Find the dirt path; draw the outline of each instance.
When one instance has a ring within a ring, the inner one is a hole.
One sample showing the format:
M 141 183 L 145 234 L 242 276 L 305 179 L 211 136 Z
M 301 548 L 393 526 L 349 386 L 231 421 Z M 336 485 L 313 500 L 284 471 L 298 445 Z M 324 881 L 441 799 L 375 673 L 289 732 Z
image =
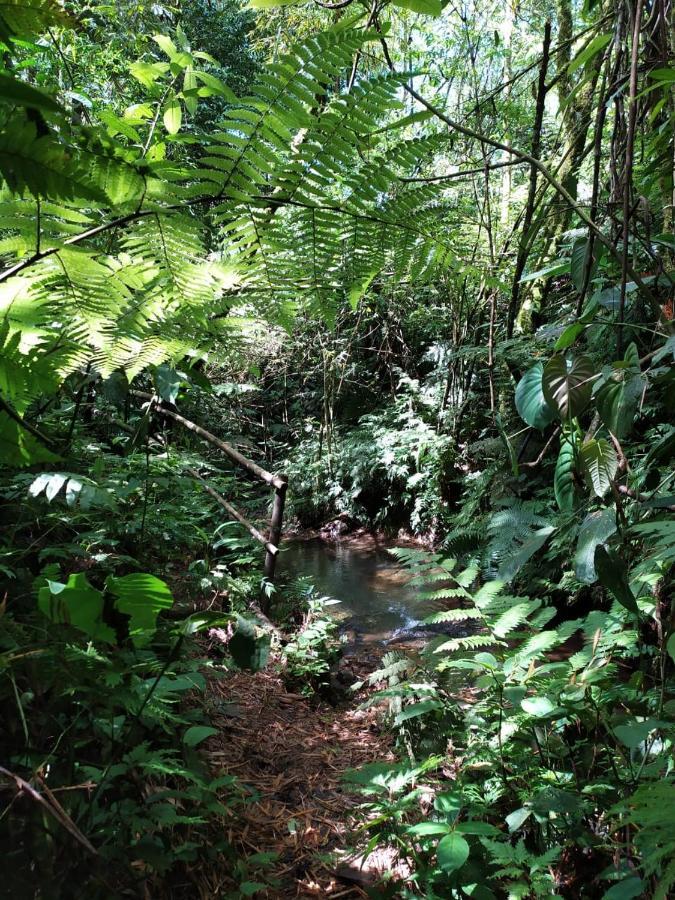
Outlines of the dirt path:
M 287 692 L 277 672 L 239 673 L 211 684 L 212 719 L 220 734 L 209 741 L 208 750 L 215 775 L 234 774 L 256 794 L 236 815 L 227 837 L 242 856 L 271 851 L 279 855 L 267 871 L 268 880 L 276 879 L 276 886 L 254 896 L 270 898 L 325 897 L 355 898 L 367 896 L 360 887 L 336 874 L 336 858 L 353 840 L 354 812 L 359 800 L 342 785 L 342 776 L 347 770 L 375 760 L 391 758 L 389 736 L 380 729 L 375 711 L 357 709 L 362 697 L 356 697 L 352 703 L 337 708 Z M 225 884 L 212 884 L 213 896 L 218 896 Z

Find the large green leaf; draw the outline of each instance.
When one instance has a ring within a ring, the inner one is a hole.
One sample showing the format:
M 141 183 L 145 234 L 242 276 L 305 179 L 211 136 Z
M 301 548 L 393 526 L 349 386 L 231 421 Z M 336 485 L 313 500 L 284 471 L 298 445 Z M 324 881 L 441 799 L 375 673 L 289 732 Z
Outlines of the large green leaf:
M 555 418 L 555 410 L 547 403 L 543 393 L 542 379 L 544 370 L 543 363 L 538 362 L 526 372 L 517 385 L 515 393 L 515 402 L 517 410 L 521 417 L 528 425 L 542 430 Z
M 646 888 L 645 882 L 640 878 L 636 876 L 626 878 L 610 887 L 603 895 L 602 900 L 634 900 L 637 898 L 646 896 L 645 890 Z
M 70 574 L 66 584 L 48 580 L 46 586 L 39 589 L 38 596 L 38 608 L 54 623 L 71 625 L 84 633 L 91 639 L 111 643 L 115 641 L 115 632 L 102 621 L 103 607 L 104 603 L 103 594 L 92 586 L 83 573 Z
M 575 487 L 574 475 L 576 464 L 576 432 L 566 429 L 562 434 L 559 453 L 554 474 L 554 494 L 559 507 L 564 512 L 569 511 L 574 507 Z
M 0 0 L 0 36 L 4 38 L 8 35 L 16 35 L 24 37 L 43 32 L 50 26 L 61 26 L 74 24 L 67 14 L 58 0 Z
M 583 287 L 586 273 L 586 268 L 589 263 L 589 239 L 586 237 L 580 237 L 574 243 L 571 256 L 570 269 L 572 280 L 577 290 L 581 292 Z M 602 246 L 599 242 L 595 241 L 593 249 L 593 256 L 590 262 L 589 282 L 593 277 L 597 268 L 600 253 Z
M 581 458 L 585 473 L 597 497 L 603 497 L 611 485 L 618 468 L 618 458 L 613 446 L 606 439 L 588 440 L 581 448 Z
M 49 450 L 5 412 L 0 411 L 0 464 L 12 467 L 19 468 L 45 462 L 58 462 L 60 458 Z
M 182 109 L 181 104 L 176 98 L 172 98 L 165 106 L 163 114 L 163 121 L 167 132 L 171 135 L 177 134 L 180 130 L 182 123 Z
M 572 74 L 578 69 L 589 61 L 601 51 L 612 39 L 612 33 L 602 33 L 595 36 L 586 47 L 581 50 L 568 65 L 568 74 Z
M 539 718 L 547 716 L 557 708 L 555 703 L 548 697 L 544 695 L 537 695 L 539 696 L 527 697 L 521 701 L 521 708 L 529 715 Z
M 595 371 L 591 360 L 585 356 L 581 356 L 571 359 L 559 355 L 554 357 L 545 365 L 542 379 L 543 393 L 548 405 L 555 409 L 563 420 L 578 416 L 587 406 L 591 398 Z
M 178 395 L 181 384 L 184 380 L 183 376 L 167 364 L 163 364 L 156 367 L 153 378 L 157 392 L 162 400 L 170 403 L 174 403 Z
M 626 370 L 620 370 L 612 374 L 598 390 L 596 394 L 596 406 L 603 423 L 619 438 L 626 436 L 631 430 L 634 418 L 645 386 L 645 381 L 641 375 L 631 374 Z
M 574 561 L 576 578 L 580 581 L 589 584 L 594 583 L 598 578 L 595 567 L 595 553 L 598 545 L 603 544 L 616 530 L 616 512 L 614 507 L 608 507 L 602 510 L 594 511 L 588 514 L 580 527 L 576 552 Z
M 204 740 L 218 733 L 218 731 L 215 727 L 200 725 L 196 725 L 188 728 L 183 737 L 183 742 L 189 747 L 195 747 Z
M 268 9 L 276 7 L 285 6 L 296 5 L 302 1 L 300 0 L 249 0 L 249 7 L 256 9 Z
M 38 197 L 50 199 L 87 200 L 106 206 L 139 198 L 155 181 L 141 178 L 134 168 L 120 160 L 67 146 L 54 134 L 39 134 L 34 123 L 16 115 L 0 131 L 0 174 L 9 187 L 16 193 L 23 194 L 27 191 Z
M 670 635 L 668 639 L 666 646 L 667 651 L 671 658 L 675 664 L 675 632 Z
M 393 5 L 418 13 L 435 17 L 441 16 L 442 6 L 441 0 L 392 0 Z
M 121 612 L 130 616 L 129 633 L 134 645 L 141 646 L 147 644 L 155 631 L 157 617 L 162 610 L 170 608 L 173 604 L 173 597 L 166 583 L 155 576 L 145 573 L 134 573 L 119 577 L 109 577 L 105 585 L 116 598 L 115 607 Z
M 635 598 L 630 588 L 625 563 L 614 551 L 607 548 L 602 544 L 598 544 L 595 549 L 594 562 L 598 580 L 614 597 L 619 603 L 635 615 L 639 615 L 639 609 Z
M 452 832 L 441 839 L 437 846 L 437 859 L 438 865 L 447 875 L 461 868 L 469 856 L 469 846 L 466 840 L 457 832 Z
M 49 112 L 63 112 L 62 108 L 53 98 L 23 81 L 5 74 L 0 74 L 0 103 L 39 109 Z
M 255 671 L 262 669 L 267 663 L 269 657 L 270 641 L 269 635 L 260 632 L 255 623 L 242 617 L 238 617 L 236 629 L 229 642 L 228 647 L 234 660 L 238 667 Z

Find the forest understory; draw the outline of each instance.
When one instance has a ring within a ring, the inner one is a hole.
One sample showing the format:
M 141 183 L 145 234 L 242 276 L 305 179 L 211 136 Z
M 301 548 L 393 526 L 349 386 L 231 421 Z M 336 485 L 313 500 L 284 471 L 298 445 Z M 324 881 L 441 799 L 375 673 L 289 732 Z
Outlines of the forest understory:
M 675 5 L 670 0 L 106 0 L 0 0 L 0 846 L 5 861 L 0 896 L 20 900 L 367 897 L 407 900 L 666 900 L 675 891 L 675 138 Z

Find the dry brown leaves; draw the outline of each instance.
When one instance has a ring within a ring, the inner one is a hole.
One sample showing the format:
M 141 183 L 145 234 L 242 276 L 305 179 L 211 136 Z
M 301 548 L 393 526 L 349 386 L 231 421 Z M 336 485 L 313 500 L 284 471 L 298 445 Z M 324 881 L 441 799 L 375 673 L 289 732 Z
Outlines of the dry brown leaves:
M 220 732 L 207 743 L 214 776 L 233 774 L 256 792 L 256 798 L 239 810 L 228 829 L 228 839 L 243 857 L 262 851 L 279 854 L 269 873 L 280 885 L 256 896 L 271 898 L 326 897 L 354 898 L 367 896 L 360 886 L 347 883 L 334 859 L 352 843 L 358 799 L 342 785 L 342 775 L 349 769 L 377 760 L 391 758 L 390 739 L 380 728 L 375 710 L 357 710 L 358 699 L 349 707 L 337 708 L 287 692 L 279 675 L 272 671 L 236 674 L 210 685 L 214 705 L 234 704 L 233 714 L 214 715 L 213 724 Z M 221 873 L 217 880 L 203 896 L 216 896 L 225 887 Z

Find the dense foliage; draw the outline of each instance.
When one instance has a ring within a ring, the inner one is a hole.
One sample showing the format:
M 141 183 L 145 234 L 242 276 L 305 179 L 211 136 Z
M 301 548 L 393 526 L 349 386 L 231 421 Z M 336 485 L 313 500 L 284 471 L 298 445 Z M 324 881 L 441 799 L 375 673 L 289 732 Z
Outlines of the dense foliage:
M 667 896 L 675 883 L 673 749 L 675 636 L 673 616 L 675 403 L 674 32 L 670 0 L 601 0 L 447 5 L 437 0 L 305 4 L 256 0 L 245 11 L 233 0 L 163 3 L 10 0 L 0 4 L 0 315 L 0 675 L 3 814 L 0 823 L 15 896 L 127 895 L 194 896 L 196 873 L 228 865 L 232 897 L 265 890 L 264 857 L 235 858 L 223 824 L 247 793 L 232 777 L 214 778 L 198 748 L 210 737 L 208 684 L 231 668 L 264 666 L 270 642 L 248 609 L 261 590 L 259 549 L 203 495 L 195 470 L 258 521 L 268 516 L 264 492 L 159 409 L 176 409 L 290 479 L 290 509 L 301 527 L 334 519 L 394 534 L 402 529 L 434 545 L 434 554 L 400 553 L 443 607 L 431 623 L 449 631 L 420 654 L 388 655 L 378 673 L 404 761 L 353 775 L 366 797 L 368 848 L 388 843 L 408 862 L 407 877 L 391 893 L 411 897 Z M 298 629 L 286 649 L 288 679 L 316 691 L 324 681 L 335 652 L 332 629 L 309 592 L 293 591 Z M 212 627 L 224 635 L 229 651 L 208 654 L 199 636 Z

